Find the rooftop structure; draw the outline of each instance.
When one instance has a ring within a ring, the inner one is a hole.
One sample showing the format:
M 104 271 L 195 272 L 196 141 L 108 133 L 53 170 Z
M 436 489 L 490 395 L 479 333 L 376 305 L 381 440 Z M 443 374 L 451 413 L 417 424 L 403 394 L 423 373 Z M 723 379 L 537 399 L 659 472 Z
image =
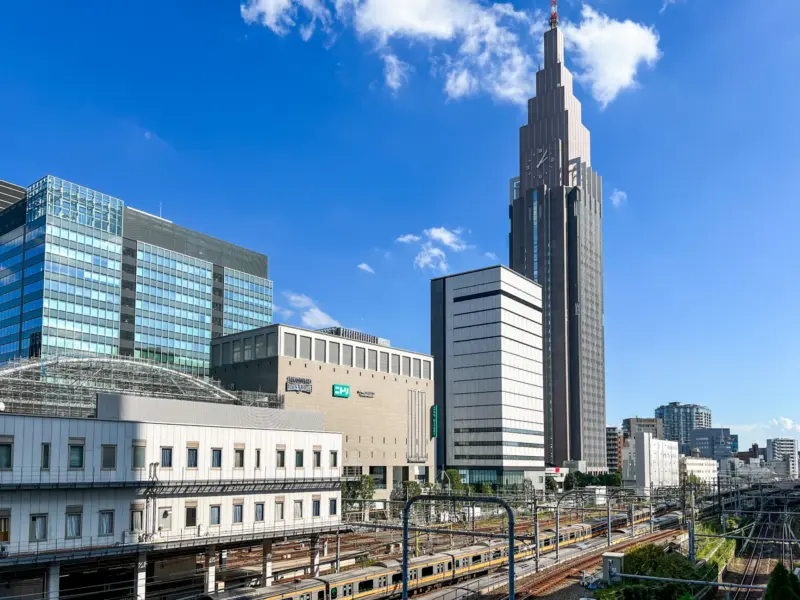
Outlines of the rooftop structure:
M 215 380 L 193 376 L 165 365 L 142 359 L 116 356 L 91 356 L 87 357 L 66 357 L 47 359 L 17 359 L 0 366 L 0 399 L 3 411 L 12 413 L 72 417 L 86 417 L 95 415 L 97 393 L 114 393 L 274 408 L 283 408 L 283 395 L 226 390 Z
M 335 327 L 324 328 L 317 330 L 320 333 L 341 337 L 357 341 L 390 347 L 390 340 L 361 332 L 356 330 L 346 328 L 337 326 Z

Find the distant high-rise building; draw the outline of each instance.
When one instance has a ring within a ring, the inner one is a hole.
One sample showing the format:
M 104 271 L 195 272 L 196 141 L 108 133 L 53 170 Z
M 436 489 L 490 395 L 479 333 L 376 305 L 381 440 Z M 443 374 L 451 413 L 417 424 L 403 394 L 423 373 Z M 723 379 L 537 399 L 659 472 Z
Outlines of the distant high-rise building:
M 119 199 L 49 175 L 27 187 L 25 197 L 0 213 L 0 362 L 19 356 L 127 355 L 155 360 L 198 375 L 208 375 L 211 338 L 268 324 L 272 321 L 272 284 L 267 277 L 267 256 L 176 225 L 168 220 L 128 207 Z
M 638 432 L 626 445 L 623 450 L 623 484 L 627 486 L 635 486 L 639 494 L 647 494 L 660 488 L 669 487 L 675 487 L 679 485 L 679 457 L 678 446 L 677 442 L 655 439 L 651 434 L 644 432 Z
M 662 405 L 655 410 L 655 417 L 661 419 L 664 425 L 664 439 L 675 441 L 682 445 L 681 451 L 685 454 L 689 453 L 685 446 L 689 444 L 691 430 L 699 428 L 711 428 L 711 412 L 708 407 L 695 404 L 684 404 L 677 402 L 673 402 L 666 405 Z
M 522 484 L 528 478 L 539 490 L 544 488 L 544 431 L 541 321 L 542 317 L 542 289 L 538 284 L 501 265 L 442 277 L 431 280 L 431 352 L 434 358 L 434 399 L 440 422 L 436 459 L 439 469 L 457 468 L 468 483 Z
M 633 438 L 639 431 L 650 433 L 656 439 L 664 439 L 664 425 L 662 420 L 658 418 L 650 418 L 632 417 L 623 419 L 622 426 L 623 435 L 625 439 Z
M 608 426 L 606 429 L 606 443 L 607 453 L 606 457 L 608 472 L 617 472 L 621 471 L 622 459 L 623 437 L 621 430 L 617 427 Z
M 6 181 L 0 180 L 0 211 L 4 210 L 10 206 L 25 198 L 25 188 Z
M 546 461 L 559 467 L 569 460 L 584 461 L 591 471 L 606 469 L 602 215 L 602 178 L 591 168 L 590 135 L 581 120 L 581 105 L 573 93 L 572 75 L 564 66 L 564 39 L 555 17 L 544 37 L 544 65 L 536 75 L 536 96 L 528 101 L 528 123 L 520 128 L 520 173 L 510 184 L 510 214 L 509 264 L 512 269 L 541 284 L 544 292 L 544 328 Z
M 788 460 L 790 465 L 789 472 L 789 476 L 793 477 L 797 477 L 798 473 L 798 459 L 797 440 L 789 438 L 775 438 L 771 439 L 767 439 L 766 458 L 768 462 Z
M 690 431 L 688 446 L 691 450 L 698 449 L 700 457 L 721 461 L 731 457 L 738 452 L 738 436 L 730 434 L 730 428 L 712 428 L 697 428 Z

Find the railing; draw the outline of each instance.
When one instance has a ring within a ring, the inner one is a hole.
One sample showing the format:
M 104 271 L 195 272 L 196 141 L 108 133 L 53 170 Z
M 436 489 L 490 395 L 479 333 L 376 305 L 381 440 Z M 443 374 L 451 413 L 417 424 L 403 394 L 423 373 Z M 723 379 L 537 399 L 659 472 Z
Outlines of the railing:
M 225 469 L 203 468 L 157 468 L 154 479 L 148 475 L 148 469 L 117 469 L 69 468 L 59 467 L 48 469 L 41 469 L 37 467 L 25 467 L 0 471 L 0 488 L 41 487 L 158 487 L 177 485 L 223 484 L 235 483 L 250 484 L 268 483 L 273 484 L 334 484 L 344 479 L 339 468 L 310 468 L 266 469 L 244 468 Z
M 81 556 L 146 552 L 178 547 L 207 546 L 249 540 L 253 541 L 335 531 L 345 525 L 337 518 L 313 518 L 291 519 L 278 523 L 253 523 L 220 527 L 201 524 L 175 532 L 159 532 L 155 534 L 126 530 L 103 536 L 85 536 L 73 539 L 60 538 L 26 542 L 0 542 L 0 565 L 7 562 L 45 562 L 60 558 L 69 559 Z

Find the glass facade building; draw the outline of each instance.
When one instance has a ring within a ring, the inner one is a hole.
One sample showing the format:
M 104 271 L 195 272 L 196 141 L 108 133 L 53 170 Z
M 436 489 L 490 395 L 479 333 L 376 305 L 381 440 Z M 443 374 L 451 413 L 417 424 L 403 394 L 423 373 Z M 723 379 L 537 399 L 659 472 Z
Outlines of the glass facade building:
M 25 197 L 0 212 L 0 363 L 16 357 L 47 356 L 126 355 L 158 360 L 199 375 L 208 374 L 211 337 L 263 326 L 272 322 L 272 284 L 267 277 L 267 256 L 210 237 L 125 206 L 122 200 L 49 175 L 27 188 Z

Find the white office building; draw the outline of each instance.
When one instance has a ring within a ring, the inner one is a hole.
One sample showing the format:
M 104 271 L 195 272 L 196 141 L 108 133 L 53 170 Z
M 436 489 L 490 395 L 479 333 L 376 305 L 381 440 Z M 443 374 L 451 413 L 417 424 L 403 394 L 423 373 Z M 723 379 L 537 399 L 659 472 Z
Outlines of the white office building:
M 341 512 L 340 475 L 342 434 L 324 432 L 322 414 L 151 397 L 98 394 L 96 418 L 76 418 L 5 413 L 0 419 L 0 563 L 0 569 L 39 565 L 47 568 L 43 585 L 50 598 L 58 598 L 62 564 L 74 564 L 76 553 L 86 558 L 131 556 L 135 560 L 131 585 L 132 596 L 144 598 L 149 562 L 177 549 L 206 554 L 205 591 L 214 591 L 217 552 L 231 541 L 263 543 L 263 576 L 267 585 L 271 579 L 271 540 L 299 535 L 314 536 L 337 529 Z
M 778 462 L 788 460 L 789 465 L 788 472 L 788 476 L 792 478 L 797 478 L 798 474 L 798 459 L 797 440 L 789 438 L 775 438 L 767 440 L 766 458 L 767 462 Z
M 623 482 L 627 485 L 635 486 L 639 494 L 647 494 L 659 488 L 680 486 L 680 476 L 678 442 L 656 439 L 649 433 L 641 431 L 635 435 L 634 440 L 623 448 Z
M 680 456 L 680 481 L 682 485 L 688 479 L 696 479 L 700 483 L 714 487 L 717 485 L 719 465 L 716 460 L 709 458 L 705 458 L 685 456 Z
M 439 469 L 458 468 L 468 483 L 522 484 L 528 478 L 538 489 L 544 486 L 545 407 L 543 403 L 542 306 L 542 288 L 535 282 L 503 266 L 497 266 L 434 279 L 431 283 L 431 345 L 435 369 L 435 402 L 444 425 L 437 440 L 437 461 Z

